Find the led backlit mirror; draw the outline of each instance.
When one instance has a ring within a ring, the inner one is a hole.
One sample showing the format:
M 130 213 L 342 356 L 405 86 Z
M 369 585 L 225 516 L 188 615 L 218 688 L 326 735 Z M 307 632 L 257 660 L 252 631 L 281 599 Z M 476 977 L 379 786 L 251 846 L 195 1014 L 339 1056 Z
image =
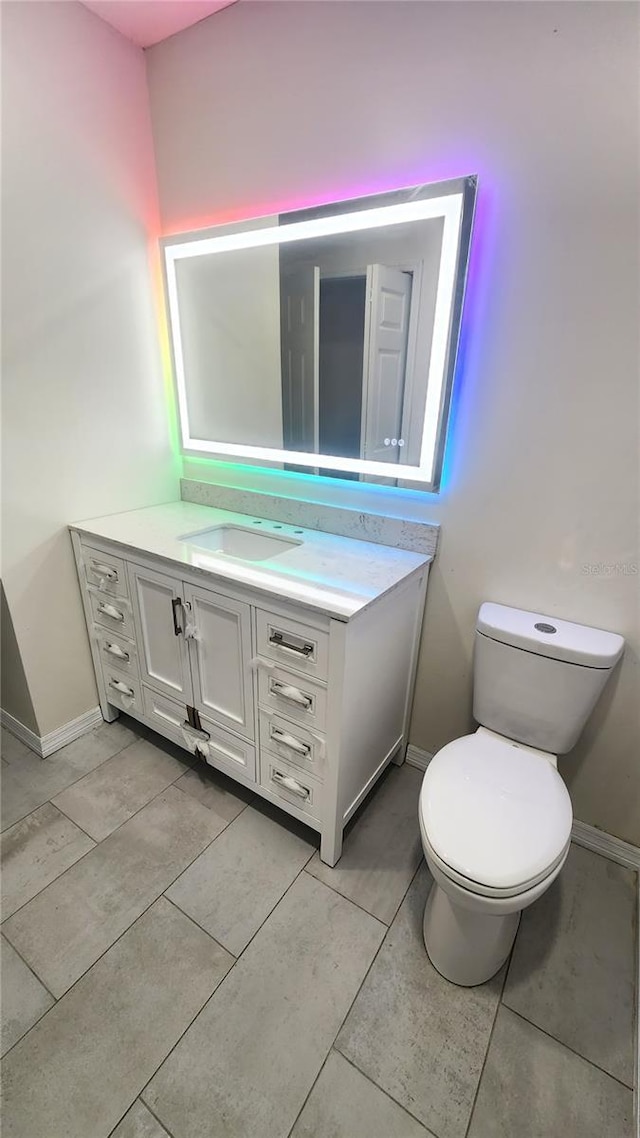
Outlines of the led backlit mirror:
M 165 239 L 164 246 L 167 292 L 182 441 L 185 452 L 305 470 L 322 474 L 438 489 L 459 334 L 476 191 L 475 176 L 352 200 Z

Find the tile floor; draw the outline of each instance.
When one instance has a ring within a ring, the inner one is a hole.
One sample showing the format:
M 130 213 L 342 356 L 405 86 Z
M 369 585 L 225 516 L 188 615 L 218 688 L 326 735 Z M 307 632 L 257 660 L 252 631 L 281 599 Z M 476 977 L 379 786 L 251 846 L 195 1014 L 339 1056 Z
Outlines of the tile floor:
M 421 773 L 407 766 L 390 769 L 351 827 L 340 863 L 333 871 L 318 860 L 316 836 L 216 772 L 189 765 L 184 754 L 126 720 L 100 728 L 42 762 L 6 732 L 2 740 L 2 1025 L 4 1138 L 351 1138 L 625 1138 L 632 1134 L 635 874 L 576 846 L 558 882 L 524 916 L 510 963 L 490 983 L 475 989 L 457 989 L 437 975 L 424 953 L 420 925 L 430 877 L 421 857 L 416 809 Z

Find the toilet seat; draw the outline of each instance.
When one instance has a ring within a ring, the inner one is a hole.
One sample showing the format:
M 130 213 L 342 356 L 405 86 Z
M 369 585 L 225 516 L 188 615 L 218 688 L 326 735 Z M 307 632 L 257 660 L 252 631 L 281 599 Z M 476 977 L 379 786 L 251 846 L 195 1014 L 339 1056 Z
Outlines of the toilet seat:
M 420 795 L 419 815 L 423 838 L 436 863 L 445 875 L 474 894 L 497 897 L 517 896 L 547 878 L 566 856 L 571 833 L 572 813 L 568 791 L 552 763 L 540 753 L 482 730 L 446 745 L 432 760 L 425 774 Z

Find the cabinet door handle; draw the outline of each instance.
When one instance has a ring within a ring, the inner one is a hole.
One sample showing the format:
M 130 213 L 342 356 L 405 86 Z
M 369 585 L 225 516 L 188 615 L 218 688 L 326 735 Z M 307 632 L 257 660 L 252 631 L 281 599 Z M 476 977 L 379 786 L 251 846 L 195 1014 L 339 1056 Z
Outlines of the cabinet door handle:
M 90 570 L 97 575 L 112 581 L 118 581 L 118 571 L 108 566 L 91 560 L 90 565 Z
M 125 617 L 124 614 L 112 605 L 107 603 L 98 603 L 98 612 L 120 622 L 124 622 Z
M 112 643 L 106 642 L 104 651 L 119 659 L 128 662 L 130 659 L 130 654 L 122 649 L 117 645 Z
M 310 790 L 291 777 L 283 774 L 279 771 L 274 769 L 271 775 L 271 780 L 295 795 L 306 800 L 310 798 Z
M 177 597 L 172 599 L 171 606 L 172 604 L 172 610 L 174 633 L 177 636 L 183 632 L 183 628 L 178 618 L 182 608 L 182 603 L 181 598 Z
M 307 710 L 312 706 L 313 701 L 312 697 L 305 695 L 301 690 L 294 686 L 284 684 L 272 678 L 270 685 L 270 689 L 273 694 L 278 697 L 289 701 Z
M 270 736 L 274 741 L 296 753 L 306 757 L 310 755 L 312 749 L 310 745 L 303 742 L 292 735 L 281 731 L 278 728 L 271 726 Z
M 310 643 L 304 643 L 301 647 L 286 641 L 285 641 L 282 633 L 274 630 L 269 637 L 269 642 L 279 648 L 294 655 L 309 658 L 313 653 L 314 649 L 314 645 Z
M 109 686 L 121 694 L 131 697 L 135 697 L 135 691 L 122 682 L 113 678 L 109 680 Z

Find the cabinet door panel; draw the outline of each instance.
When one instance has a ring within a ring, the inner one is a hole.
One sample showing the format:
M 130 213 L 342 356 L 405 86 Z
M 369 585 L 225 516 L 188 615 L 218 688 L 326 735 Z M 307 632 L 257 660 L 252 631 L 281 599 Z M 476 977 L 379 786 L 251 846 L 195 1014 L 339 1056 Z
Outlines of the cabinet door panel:
M 202 713 L 221 725 L 249 738 L 254 739 L 253 690 L 253 678 L 250 666 L 251 654 L 250 605 L 209 591 L 185 585 L 185 599 L 191 605 L 190 620 L 196 629 L 196 639 L 190 639 L 193 683 L 194 706 Z
M 191 702 L 191 680 L 187 645 L 183 634 L 176 635 L 172 602 L 180 598 L 182 593 L 182 585 L 180 581 L 169 576 L 129 564 L 130 587 L 133 600 L 139 653 L 139 663 L 141 678 L 155 689 Z M 181 620 L 184 615 L 178 610 Z

